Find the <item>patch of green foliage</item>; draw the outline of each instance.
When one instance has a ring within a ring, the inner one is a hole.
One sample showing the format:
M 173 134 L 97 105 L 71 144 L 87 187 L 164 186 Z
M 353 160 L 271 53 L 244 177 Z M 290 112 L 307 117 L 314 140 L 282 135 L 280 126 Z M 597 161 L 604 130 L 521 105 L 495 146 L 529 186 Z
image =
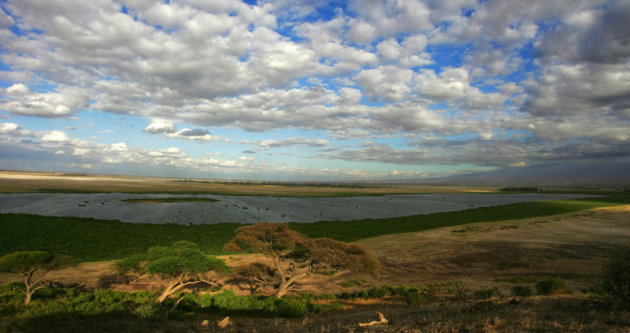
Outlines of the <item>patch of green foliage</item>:
M 168 246 L 179 240 L 186 240 L 196 243 L 205 253 L 221 253 L 223 245 L 235 236 L 235 232 L 240 224 L 227 223 L 208 225 L 145 224 L 124 223 L 119 221 L 69 217 L 51 217 L 23 214 L 0 214 L 0 246 L 0 255 L 22 250 L 42 250 L 54 253 L 67 254 L 84 261 L 91 261 L 117 259 L 133 254 L 145 252 L 150 246 Z
M 562 279 L 556 277 L 547 278 L 539 281 L 535 286 L 538 294 L 543 295 L 549 295 L 560 292 L 565 290 L 565 285 Z
M 356 287 L 362 286 L 365 282 L 364 280 L 358 279 L 352 279 L 344 281 L 343 281 L 339 283 L 339 285 L 345 288 Z
M 362 298 L 367 299 L 388 297 L 386 296 L 395 297 L 403 297 L 408 305 L 417 305 L 425 303 L 427 300 L 426 296 L 427 294 L 425 288 L 413 286 L 395 286 L 383 285 L 378 287 L 374 287 L 360 291 L 354 292 L 345 292 L 337 296 L 340 299 L 351 299 Z
M 123 223 L 119 221 L 69 217 L 48 217 L 24 214 L 0 214 L 0 255 L 22 250 L 43 250 L 54 253 L 67 254 L 84 261 L 118 259 L 136 253 L 144 252 L 151 246 L 167 246 L 178 240 L 187 240 L 197 243 L 204 252 L 213 253 L 222 253 L 223 246 L 235 236 L 235 230 L 242 225 L 234 223 L 227 223 L 208 225 L 142 224 Z M 393 218 L 346 221 L 330 221 L 311 223 L 289 223 L 290 228 L 313 238 L 327 237 L 346 242 L 382 235 L 409 232 L 416 232 L 435 228 L 459 225 L 477 222 L 487 222 L 536 217 L 561 214 L 607 206 L 630 203 L 630 194 L 617 194 L 609 197 L 577 200 L 535 202 L 472 209 L 461 211 Z
M 86 292 L 73 288 L 45 288 L 35 295 L 29 306 L 24 306 L 21 301 L 21 297 L 12 292 L 9 287 L 3 286 L 0 290 L 0 298 L 3 302 L 0 313 L 0 317 L 10 316 L 20 318 L 28 318 L 50 316 L 89 315 L 94 315 L 110 313 L 135 313 L 144 304 L 152 305 L 155 297 L 151 292 L 145 291 L 133 293 L 119 292 L 107 289 L 90 292 Z M 152 306 L 153 311 L 151 315 L 157 315 L 160 310 L 159 306 Z M 141 317 L 149 315 L 146 310 Z
M 472 296 L 478 299 L 489 299 L 489 298 L 501 296 L 501 294 L 496 286 L 492 288 L 482 289 L 474 291 Z
M 0 309 L 0 319 L 9 317 L 22 319 L 53 316 L 64 317 L 111 314 L 123 315 L 131 315 L 140 319 L 157 319 L 180 315 L 192 312 L 212 312 L 230 315 L 235 314 L 246 314 L 258 316 L 283 317 L 300 317 L 338 308 L 338 304 L 334 303 L 326 305 L 317 304 L 312 301 L 320 298 L 313 295 L 303 294 L 280 298 L 254 295 L 244 296 L 239 296 L 229 289 L 220 293 L 210 295 L 206 294 L 198 296 L 191 294 L 184 294 L 178 304 L 174 304 L 179 300 L 169 299 L 163 303 L 158 304 L 154 302 L 156 295 L 148 291 L 143 291 L 131 293 L 102 289 L 91 292 L 82 291 L 74 288 L 44 288 L 33 300 L 30 306 L 23 306 L 21 295 L 13 290 L 13 285 L 0 286 L 0 301 L 3 305 Z
M 213 203 L 221 200 L 209 198 L 186 197 L 184 198 L 141 198 L 125 199 L 121 200 L 122 202 L 137 203 L 169 203 L 190 202 L 209 202 Z
M 317 298 L 310 295 L 285 296 L 281 298 L 253 295 L 239 296 L 230 290 L 224 290 L 223 292 L 211 295 L 206 294 L 198 296 L 196 302 L 201 306 L 216 312 L 227 314 L 253 314 L 262 316 L 301 317 L 306 315 L 319 313 L 328 310 L 339 308 L 338 304 L 321 305 L 311 302 Z
M 511 288 L 512 293 L 514 296 L 523 297 L 528 297 L 533 295 L 533 291 L 531 287 L 530 286 L 516 285 Z

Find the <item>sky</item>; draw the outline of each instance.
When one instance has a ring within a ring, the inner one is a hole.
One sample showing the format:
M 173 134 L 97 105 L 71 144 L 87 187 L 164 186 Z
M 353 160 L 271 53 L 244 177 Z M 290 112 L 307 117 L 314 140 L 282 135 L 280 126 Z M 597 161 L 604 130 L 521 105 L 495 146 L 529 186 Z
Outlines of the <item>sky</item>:
M 351 180 L 418 179 L 513 167 L 628 159 L 630 149 L 630 1 L 573 0 L 569 1 L 475 0 L 240 1 L 218 0 L 0 0 L 0 169 L 39 170 L 220 179 L 275 180 Z

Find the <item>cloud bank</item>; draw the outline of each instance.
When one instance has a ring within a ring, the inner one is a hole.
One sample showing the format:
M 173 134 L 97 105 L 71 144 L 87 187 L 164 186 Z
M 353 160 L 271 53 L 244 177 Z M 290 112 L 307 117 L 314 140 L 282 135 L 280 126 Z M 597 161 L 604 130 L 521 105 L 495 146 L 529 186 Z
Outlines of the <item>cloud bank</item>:
M 160 164 L 201 171 L 232 167 L 245 176 L 255 173 L 240 157 L 242 152 L 276 151 L 301 157 L 299 163 L 269 156 L 257 161 L 270 175 L 291 167 L 296 175 L 326 176 L 333 170 L 347 177 L 384 177 L 401 167 L 413 174 L 425 173 L 430 166 L 492 168 L 614 158 L 630 155 L 630 28 L 626 21 L 630 14 L 628 1 L 580 0 L 567 2 L 499 0 L 481 1 L 433 1 L 429 0 L 351 1 L 331 7 L 325 2 L 260 1 L 253 5 L 238 1 L 158 1 L 104 0 L 81 2 L 62 0 L 7 0 L 0 11 L 0 116 L 7 119 L 0 129 L 1 142 L 28 150 L 54 149 L 57 156 L 66 155 L 74 164 L 124 163 Z M 90 112 L 104 113 L 115 119 L 130 117 L 146 120 L 144 126 L 114 150 L 110 144 L 88 137 L 71 137 L 58 127 L 43 131 L 22 128 L 39 119 L 80 119 Z M 198 157 L 185 142 L 210 145 L 220 142 L 230 148 L 207 153 L 214 157 Z M 177 151 L 132 142 L 148 142 L 147 137 L 170 141 Z M 347 165 L 342 169 L 321 167 L 325 163 Z M 234 156 L 229 160 L 216 159 L 217 154 Z

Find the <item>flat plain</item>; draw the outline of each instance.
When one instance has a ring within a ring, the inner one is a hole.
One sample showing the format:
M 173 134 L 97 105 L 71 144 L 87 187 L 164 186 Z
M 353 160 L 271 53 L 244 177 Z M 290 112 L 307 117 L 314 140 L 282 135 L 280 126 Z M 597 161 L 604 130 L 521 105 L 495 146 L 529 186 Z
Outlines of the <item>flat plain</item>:
M 626 193 L 600 193 L 606 196 L 567 200 L 516 203 L 492 207 L 469 207 L 465 210 L 388 218 L 289 224 L 290 228 L 312 237 L 329 237 L 358 244 L 375 254 L 383 268 L 375 275 L 363 275 L 350 271 L 315 274 L 299 282 L 297 292 L 287 302 L 308 300 L 310 307 L 331 306 L 333 310 L 320 311 L 308 310 L 292 317 L 265 314 L 230 309 L 230 305 L 213 305 L 210 309 L 181 306 L 177 311 L 169 308 L 169 315 L 142 316 L 137 313 L 123 313 L 106 310 L 64 310 L 74 299 L 65 300 L 54 293 L 76 293 L 75 299 L 85 298 L 90 307 L 97 303 L 97 295 L 145 295 L 146 290 L 156 292 L 165 286 L 161 280 L 131 285 L 118 279 L 114 266 L 116 260 L 155 245 L 168 245 L 179 240 L 195 241 L 206 251 L 216 254 L 232 267 L 255 262 L 269 263 L 261 254 L 236 254 L 222 252 L 222 247 L 234 234 L 238 224 L 193 225 L 124 223 L 114 221 L 18 214 L 0 214 L 4 234 L 0 235 L 2 254 L 17 250 L 41 249 L 72 255 L 82 261 L 79 265 L 50 273 L 49 278 L 70 289 L 52 289 L 34 300 L 35 308 L 52 312 L 46 316 L 25 310 L 17 315 L 0 313 L 0 330 L 34 332 L 44 329 L 52 332 L 115 331 L 136 331 L 192 332 L 213 330 L 199 325 L 206 319 L 213 325 L 229 314 L 233 323 L 225 332 L 352 332 L 525 331 L 582 332 L 605 331 L 626 332 L 630 330 L 630 311 L 607 303 L 598 290 L 603 266 L 621 249 L 630 245 L 630 196 Z M 244 196 L 293 197 L 313 199 L 349 199 L 366 196 L 384 199 L 393 194 L 450 193 L 456 195 L 474 192 L 484 193 L 495 192 L 495 188 L 359 185 L 224 183 L 195 180 L 56 174 L 32 174 L 5 172 L 0 174 L 0 193 L 71 194 L 124 193 L 138 197 L 156 195 L 163 204 L 174 193 L 182 196 L 168 205 L 184 203 L 186 197 Z M 515 294 L 514 287 L 534 290 L 545 279 L 561 280 L 564 288 L 551 295 L 520 296 Z M 386 294 L 392 290 L 419 291 L 420 303 L 411 303 L 408 298 Z M 358 324 L 377 319 L 377 311 L 389 319 L 389 324 L 359 329 Z M 0 287 L 7 292 L 6 284 L 21 279 L 17 274 L 0 273 Z M 203 297 L 218 297 L 211 302 L 224 302 L 231 297 L 239 304 L 244 300 L 210 291 Z M 238 285 L 227 282 L 222 288 L 233 290 L 238 296 L 248 293 Z M 155 206 L 160 204 L 150 200 L 129 205 Z M 149 302 L 135 309 L 156 309 Z M 224 202 L 208 200 L 202 203 L 212 205 Z M 0 304 L 10 298 L 0 295 Z
M 446 193 L 492 192 L 496 189 L 492 187 L 435 186 L 401 185 L 337 184 L 327 184 L 319 183 L 305 184 L 250 182 L 243 182 L 235 181 L 231 182 L 174 178 L 166 178 L 131 176 L 93 175 L 81 174 L 0 171 L 0 193 L 30 193 L 34 192 L 63 193 L 110 193 L 114 192 L 135 193 L 223 194 L 230 195 L 279 196 L 313 197 L 397 194 L 428 193 Z

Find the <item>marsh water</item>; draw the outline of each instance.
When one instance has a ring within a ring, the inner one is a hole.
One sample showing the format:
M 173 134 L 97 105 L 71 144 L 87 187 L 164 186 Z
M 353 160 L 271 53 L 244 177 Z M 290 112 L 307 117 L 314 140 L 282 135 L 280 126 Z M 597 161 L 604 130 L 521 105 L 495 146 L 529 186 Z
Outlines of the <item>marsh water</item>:
M 214 224 L 223 222 L 252 223 L 264 221 L 289 222 L 339 221 L 372 218 L 383 218 L 452 211 L 525 202 L 596 197 L 592 195 L 574 194 L 539 194 L 535 193 L 511 194 L 488 193 L 425 194 L 313 198 L 250 196 L 202 195 L 144 194 L 109 193 L 74 194 L 24 193 L 26 194 L 0 194 L 0 213 L 24 213 L 51 216 L 69 216 L 119 220 L 125 222 L 137 223 Z M 188 198 L 190 197 L 216 199 L 216 202 L 205 201 L 162 203 L 143 203 L 122 201 L 129 199 L 154 198 Z

